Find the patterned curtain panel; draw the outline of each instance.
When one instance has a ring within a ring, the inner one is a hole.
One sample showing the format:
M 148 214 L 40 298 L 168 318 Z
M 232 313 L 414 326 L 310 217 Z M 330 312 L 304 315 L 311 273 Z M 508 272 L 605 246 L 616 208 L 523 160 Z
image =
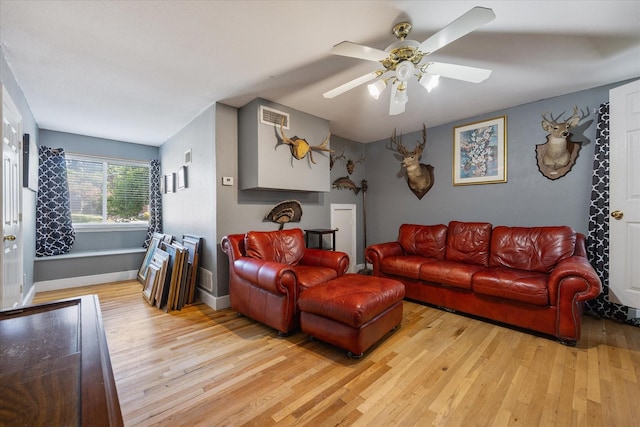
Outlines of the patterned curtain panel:
M 628 307 L 616 304 L 609 301 L 609 169 L 609 103 L 600 105 L 595 146 L 594 167 L 592 181 L 592 191 L 590 208 L 589 229 L 587 241 L 587 250 L 590 261 L 601 279 L 603 286 L 603 292 L 595 299 L 586 302 L 585 310 L 598 316 L 627 322 Z
M 36 256 L 41 257 L 67 253 L 71 248 L 75 240 L 75 233 L 72 222 L 65 155 L 63 149 L 53 149 L 49 147 L 39 147 L 39 183 L 36 204 Z
M 162 206 L 161 179 L 160 164 L 159 160 L 153 160 L 150 162 L 149 185 L 149 190 L 150 194 L 149 201 L 149 211 L 150 215 L 149 222 L 149 227 L 147 233 L 147 237 L 143 245 L 143 247 L 147 248 L 154 233 L 162 233 Z

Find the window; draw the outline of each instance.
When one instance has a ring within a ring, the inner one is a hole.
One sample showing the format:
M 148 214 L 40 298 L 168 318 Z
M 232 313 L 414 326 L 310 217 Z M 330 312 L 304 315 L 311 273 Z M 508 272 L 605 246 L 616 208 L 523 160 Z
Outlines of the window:
M 105 158 L 87 157 L 71 154 L 67 154 L 66 160 L 73 227 L 87 225 L 136 224 L 142 226 L 148 225 L 149 213 L 149 165 L 142 162 L 130 162 Z

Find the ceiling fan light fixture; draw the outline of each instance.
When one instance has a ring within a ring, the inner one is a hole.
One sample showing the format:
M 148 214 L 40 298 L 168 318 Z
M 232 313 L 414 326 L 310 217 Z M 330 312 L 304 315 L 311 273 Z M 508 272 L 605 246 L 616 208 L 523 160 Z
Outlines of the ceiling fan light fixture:
M 438 75 L 430 75 L 424 74 L 419 78 L 419 83 L 429 92 L 438 85 L 440 76 Z
M 370 94 L 373 98 L 377 100 L 382 92 L 384 91 L 387 85 L 387 83 L 385 79 L 380 79 L 375 82 L 368 85 L 367 87 Z
M 406 60 L 401 62 L 397 65 L 395 70 L 397 79 L 403 82 L 407 82 L 413 75 L 415 67 L 413 63 Z
M 408 95 L 406 89 L 407 87 L 405 83 L 400 83 L 398 86 L 392 101 L 393 102 L 400 104 L 406 104 L 408 100 Z

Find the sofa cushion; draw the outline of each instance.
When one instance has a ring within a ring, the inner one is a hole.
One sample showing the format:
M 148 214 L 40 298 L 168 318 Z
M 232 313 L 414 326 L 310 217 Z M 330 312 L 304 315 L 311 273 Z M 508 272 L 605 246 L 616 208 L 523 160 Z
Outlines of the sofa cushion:
M 446 255 L 447 260 L 470 264 L 477 264 L 485 267 L 489 265 L 489 253 L 491 236 L 492 224 L 484 222 L 465 222 L 451 221 L 448 226 L 447 238 Z
M 490 267 L 505 267 L 514 269 L 548 273 L 561 261 L 571 256 L 574 252 L 576 241 L 576 235 L 572 228 L 567 226 L 543 227 L 514 227 L 498 226 L 493 228 L 491 235 L 491 244 Z
M 290 229 L 267 232 L 255 231 L 251 231 L 245 234 L 244 242 L 246 255 L 255 258 L 267 261 L 272 261 L 296 266 L 304 254 L 305 248 L 304 236 L 301 229 Z
M 300 292 L 309 288 L 310 287 L 329 281 L 338 277 L 337 273 L 335 269 L 315 266 L 298 265 L 293 268 L 296 274 L 298 281 L 298 288 Z
M 425 257 L 430 257 L 438 259 L 444 259 L 445 255 L 447 230 L 447 226 L 442 224 L 434 225 L 425 225 L 404 224 L 400 225 L 398 241 L 406 255 L 415 255 Z
M 542 273 L 531 271 L 516 270 L 498 267 L 484 269 L 473 276 L 473 281 L 472 285 L 474 293 L 481 295 L 488 295 L 542 306 L 549 305 L 549 297 L 547 285 L 548 275 Z
M 472 289 L 472 276 L 479 271 L 484 269 L 485 267 L 475 264 L 467 264 L 445 260 L 431 263 L 423 263 L 420 268 L 419 279 L 423 281 L 437 283 L 454 287 L 470 290 Z
M 380 265 L 380 271 L 388 275 L 393 275 L 405 277 L 413 279 L 419 280 L 421 264 L 426 263 L 435 262 L 436 260 L 432 258 L 427 258 L 419 256 L 390 256 L 382 259 Z

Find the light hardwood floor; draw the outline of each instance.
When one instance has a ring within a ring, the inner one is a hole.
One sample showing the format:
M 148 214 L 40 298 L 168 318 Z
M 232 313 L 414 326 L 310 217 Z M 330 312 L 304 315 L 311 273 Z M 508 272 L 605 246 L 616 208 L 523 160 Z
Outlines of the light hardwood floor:
M 405 301 L 403 325 L 358 360 L 348 359 L 344 351 L 298 333 L 280 339 L 273 330 L 227 309 L 215 312 L 203 304 L 196 304 L 168 314 L 148 305 L 142 297 L 140 284 L 131 281 L 37 294 L 34 303 L 93 293 L 99 296 L 123 417 L 127 426 L 242 426 L 296 425 L 327 426 L 349 425 L 370 426 L 635 426 L 640 422 L 640 327 L 584 316 L 582 339 L 574 349 L 544 338 L 411 302 Z

